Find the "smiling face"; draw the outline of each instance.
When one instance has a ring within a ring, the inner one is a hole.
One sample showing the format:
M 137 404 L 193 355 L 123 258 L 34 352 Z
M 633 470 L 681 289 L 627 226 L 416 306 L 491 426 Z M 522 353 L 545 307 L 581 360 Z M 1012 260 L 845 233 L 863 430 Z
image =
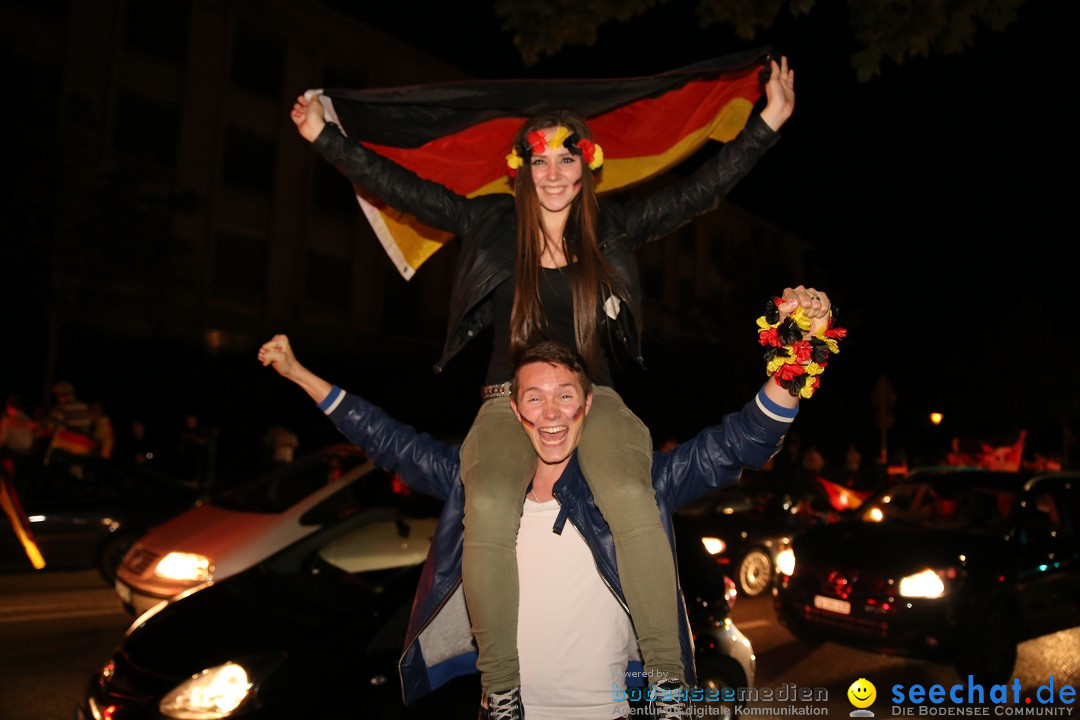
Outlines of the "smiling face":
M 525 430 L 541 462 L 550 465 L 565 464 L 579 443 L 585 417 L 591 407 L 592 395 L 585 392 L 577 374 L 564 365 L 545 362 L 534 362 L 519 367 L 516 380 L 516 393 L 511 399 L 512 408 Z
M 545 146 L 542 152 L 534 152 L 529 159 L 531 173 L 541 207 L 549 212 L 558 213 L 568 209 L 581 190 L 583 167 L 581 158 L 560 145 L 554 149 Z M 546 138 L 555 137 L 559 128 L 554 126 L 542 129 Z
M 876 688 L 871 682 L 864 678 L 858 678 L 848 689 L 848 700 L 857 708 L 863 709 L 871 706 L 876 698 Z

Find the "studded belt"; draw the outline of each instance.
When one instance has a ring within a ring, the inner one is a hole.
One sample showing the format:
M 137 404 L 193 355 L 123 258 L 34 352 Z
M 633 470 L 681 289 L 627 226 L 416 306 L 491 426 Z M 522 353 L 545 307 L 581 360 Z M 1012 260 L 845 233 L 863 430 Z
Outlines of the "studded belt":
M 511 383 L 508 381 L 503 383 L 484 386 L 481 389 L 481 395 L 483 400 L 487 400 L 511 395 L 510 394 L 510 387 Z

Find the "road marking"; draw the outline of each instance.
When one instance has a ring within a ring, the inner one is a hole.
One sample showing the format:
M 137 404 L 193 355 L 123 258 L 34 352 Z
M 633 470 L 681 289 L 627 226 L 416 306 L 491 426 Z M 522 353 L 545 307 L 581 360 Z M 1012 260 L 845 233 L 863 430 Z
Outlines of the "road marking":
M 118 607 L 113 608 L 93 608 L 71 609 L 66 610 L 60 609 L 42 612 L 37 608 L 38 612 L 25 612 L 14 614 L 0 613 L 0 624 L 6 624 L 22 622 L 31 622 L 47 620 L 69 619 L 87 617 L 98 617 L 111 615 L 122 616 L 124 612 Z
M 762 619 L 752 620 L 735 623 L 735 626 L 741 630 L 772 626 L 775 623 Z

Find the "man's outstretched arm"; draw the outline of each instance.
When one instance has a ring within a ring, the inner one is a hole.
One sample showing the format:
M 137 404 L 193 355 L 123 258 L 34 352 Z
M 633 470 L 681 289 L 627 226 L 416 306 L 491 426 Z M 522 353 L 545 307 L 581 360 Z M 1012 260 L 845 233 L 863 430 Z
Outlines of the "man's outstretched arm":
M 405 483 L 415 490 L 445 500 L 460 481 L 459 448 L 436 440 L 406 424 L 396 421 L 379 408 L 360 397 L 346 392 L 313 373 L 298 362 L 285 335 L 276 335 L 258 351 L 258 359 L 265 366 L 272 366 L 281 375 L 293 381 L 313 399 L 349 441 L 364 451 L 374 464 L 387 471 L 400 473 Z
M 658 494 L 664 494 L 670 507 L 680 507 L 717 488 L 733 484 L 739 480 L 743 467 L 760 468 L 780 449 L 785 435 L 798 412 L 799 398 L 769 378 L 754 398 L 741 411 L 725 416 L 721 424 L 707 428 L 692 440 L 654 458 L 654 488 Z M 794 288 L 786 288 L 777 307 L 782 320 L 799 309 L 811 325 L 803 332 L 806 339 L 828 327 L 832 304 L 826 293 L 800 285 Z

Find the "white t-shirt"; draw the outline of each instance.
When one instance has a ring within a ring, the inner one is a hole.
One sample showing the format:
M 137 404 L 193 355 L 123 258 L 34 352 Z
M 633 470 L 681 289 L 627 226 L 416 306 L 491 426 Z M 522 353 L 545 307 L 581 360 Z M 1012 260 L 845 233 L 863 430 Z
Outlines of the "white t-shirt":
M 518 626 L 518 641 L 522 696 L 526 716 L 530 720 L 593 720 L 623 717 L 629 713 L 626 701 L 615 701 L 615 690 L 625 691 L 624 676 L 628 660 L 639 655 L 630 618 L 599 573 L 590 550 L 577 529 L 568 521 L 560 535 L 551 530 L 561 508 L 555 499 L 541 504 L 526 498 L 517 543 L 520 595 Z

